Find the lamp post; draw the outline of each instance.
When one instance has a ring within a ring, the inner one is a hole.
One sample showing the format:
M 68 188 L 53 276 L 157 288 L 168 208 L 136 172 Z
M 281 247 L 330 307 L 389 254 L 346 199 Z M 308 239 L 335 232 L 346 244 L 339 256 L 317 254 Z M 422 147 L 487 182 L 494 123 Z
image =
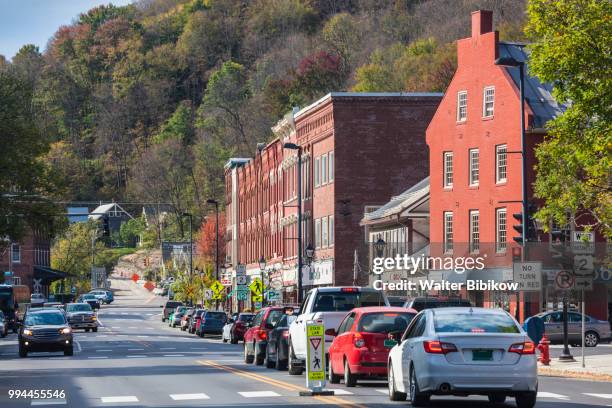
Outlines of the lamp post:
M 297 302 L 301 304 L 302 298 L 302 267 L 303 263 L 302 244 L 302 184 L 301 163 L 302 147 L 294 143 L 288 143 L 283 144 L 284 149 L 297 150 L 298 169 L 297 174 L 297 208 L 298 238 L 297 236 L 298 246 L 297 250 L 298 254 L 297 280 L 298 285 Z
M 215 258 L 215 277 L 218 281 L 219 277 L 219 205 L 218 201 L 217 201 L 213 199 L 208 199 L 206 204 L 211 204 L 215 206 L 216 222 L 216 248 L 215 253 L 216 251 Z
M 265 289 L 264 273 L 266 266 L 266 261 L 263 255 L 262 255 L 259 261 L 260 272 L 260 276 L 262 284 L 262 294 L 261 292 L 262 300 L 262 307 L 264 307 L 266 303 L 265 294 L 265 292 L 264 287 Z
M 315 251 L 311 243 L 309 243 L 305 250 L 306 259 L 309 266 L 310 265 L 311 265 L 314 258 L 314 255 Z
M 386 242 L 381 237 L 374 243 L 374 247 L 376 254 L 377 257 L 380 258 L 384 255 L 384 250 L 386 246 Z
M 193 237 L 192 222 L 193 218 L 192 214 L 185 212 L 182 215 L 189 218 L 189 228 L 190 244 L 189 257 L 190 255 L 189 264 L 189 274 L 190 278 L 192 277 L 193 273 Z

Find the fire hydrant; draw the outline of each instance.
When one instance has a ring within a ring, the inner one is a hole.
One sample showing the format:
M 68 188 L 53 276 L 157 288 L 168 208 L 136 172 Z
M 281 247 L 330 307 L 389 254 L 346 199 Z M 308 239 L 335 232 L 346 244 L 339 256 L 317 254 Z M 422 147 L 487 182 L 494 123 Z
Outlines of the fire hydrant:
M 550 359 L 549 349 L 550 341 L 546 335 L 544 334 L 540 342 L 537 347 L 540 352 L 540 356 L 538 359 L 539 363 L 540 362 L 544 365 L 548 366 L 551 360 Z

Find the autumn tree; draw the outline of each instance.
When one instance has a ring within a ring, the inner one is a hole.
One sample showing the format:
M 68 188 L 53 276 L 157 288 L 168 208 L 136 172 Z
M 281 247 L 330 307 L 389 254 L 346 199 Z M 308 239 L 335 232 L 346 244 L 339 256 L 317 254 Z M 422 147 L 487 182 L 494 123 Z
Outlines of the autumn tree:
M 215 214 L 208 215 L 202 223 L 196 245 L 197 252 L 204 262 L 214 264 L 216 257 L 216 243 L 217 231 L 216 218 Z M 226 228 L 226 223 L 225 212 L 220 211 L 219 216 L 219 260 L 220 264 L 224 263 L 226 248 L 225 232 Z

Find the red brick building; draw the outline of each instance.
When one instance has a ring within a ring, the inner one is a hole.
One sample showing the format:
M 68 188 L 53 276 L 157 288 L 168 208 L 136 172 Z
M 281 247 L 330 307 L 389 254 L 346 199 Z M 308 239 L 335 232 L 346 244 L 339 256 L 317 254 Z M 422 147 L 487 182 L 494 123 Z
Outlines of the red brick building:
M 246 265 L 247 274 L 259 275 L 258 260 L 264 255 L 272 280 L 281 279 L 286 292 L 285 301 L 294 300 L 297 280 L 297 154 L 295 150 L 283 149 L 283 143 L 292 142 L 302 147 L 303 228 L 304 248 L 310 243 L 316 249 L 312 265 L 303 268 L 302 281 L 304 288 L 321 285 L 353 285 L 354 253 L 363 247 L 363 233 L 359 225 L 365 205 L 382 205 L 390 196 L 400 194 L 405 186 L 414 184 L 428 175 L 428 156 L 424 138 L 425 130 L 441 99 L 441 93 L 348 93 L 340 92 L 329 94 L 307 107 L 291 112 L 273 128 L 276 138 L 257 152 L 254 160 L 232 159 L 226 167 L 226 201 L 228 208 L 228 260 L 234 270 L 237 264 Z M 362 276 L 363 282 L 367 284 L 367 276 Z

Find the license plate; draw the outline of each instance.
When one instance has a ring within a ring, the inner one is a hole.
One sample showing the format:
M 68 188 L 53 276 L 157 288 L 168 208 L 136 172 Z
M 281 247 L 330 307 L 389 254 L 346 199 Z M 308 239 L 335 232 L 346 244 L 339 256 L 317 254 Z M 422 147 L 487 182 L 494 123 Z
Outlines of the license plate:
M 394 340 L 393 340 L 388 339 L 384 340 L 384 347 L 389 348 L 395 347 L 394 346 L 398 343 Z
M 493 359 L 493 350 L 474 350 L 472 351 L 473 357 L 473 361 L 489 361 Z

